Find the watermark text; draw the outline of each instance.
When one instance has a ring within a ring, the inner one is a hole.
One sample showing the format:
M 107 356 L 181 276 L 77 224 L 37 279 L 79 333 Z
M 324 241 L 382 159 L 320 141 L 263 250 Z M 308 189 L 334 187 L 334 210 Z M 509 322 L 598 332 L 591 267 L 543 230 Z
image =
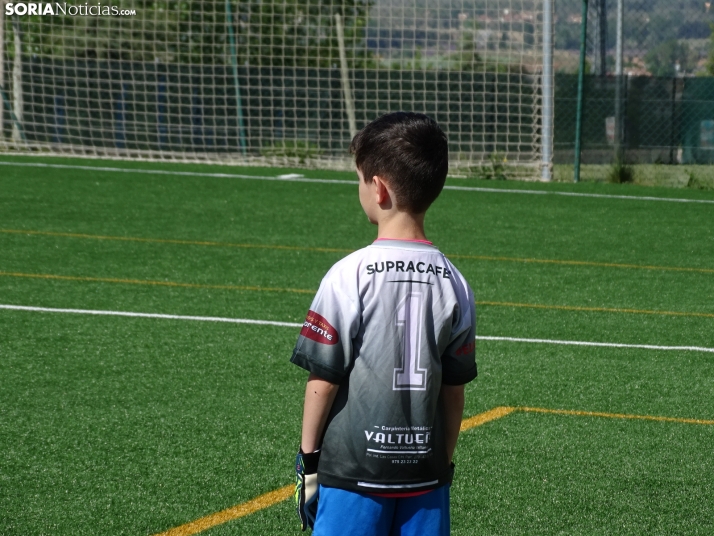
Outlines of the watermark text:
M 136 10 L 132 9 L 121 9 L 118 7 L 99 3 L 93 4 L 88 3 L 80 4 L 76 4 L 44 2 L 9 2 L 5 4 L 5 14 L 8 16 L 29 16 L 33 15 L 38 16 L 94 16 L 98 17 L 103 16 L 136 16 Z

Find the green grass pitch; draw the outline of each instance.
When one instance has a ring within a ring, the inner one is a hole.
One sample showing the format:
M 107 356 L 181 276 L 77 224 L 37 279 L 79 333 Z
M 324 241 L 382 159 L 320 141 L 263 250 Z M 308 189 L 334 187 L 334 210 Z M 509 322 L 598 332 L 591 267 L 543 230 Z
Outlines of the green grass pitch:
M 0 310 L 0 535 L 150 535 L 187 523 L 289 484 L 298 439 L 305 373 L 287 361 L 298 333 L 296 328 Z M 173 174 L 179 172 L 244 174 L 271 177 L 296 170 L 16 157 L 2 156 L 0 162 L 61 164 L 70 169 L 0 165 L 0 304 L 240 318 L 301 322 L 324 272 L 342 256 L 371 242 L 376 232 L 361 212 L 355 186 Z M 427 235 L 453 260 L 473 286 L 478 302 L 478 335 L 639 344 L 714 347 L 714 204 L 445 190 L 427 217 Z M 453 534 L 710 534 L 714 532 L 714 425 L 517 412 L 463 433 L 456 454 L 457 474 L 452 491 Z M 714 353 L 572 346 L 496 341 L 478 341 L 479 376 L 467 389 L 466 417 L 503 405 L 714 420 Z M 450 179 L 448 185 L 714 200 L 714 192 L 593 184 L 532 184 Z M 204 532 L 211 535 L 276 535 L 299 533 L 290 500 Z M 353 173 L 302 171 L 307 177 L 354 180 Z M 158 174 L 79 169 L 73 166 L 159 170 Z M 513 259 L 584 261 L 590 264 L 538 263 Z

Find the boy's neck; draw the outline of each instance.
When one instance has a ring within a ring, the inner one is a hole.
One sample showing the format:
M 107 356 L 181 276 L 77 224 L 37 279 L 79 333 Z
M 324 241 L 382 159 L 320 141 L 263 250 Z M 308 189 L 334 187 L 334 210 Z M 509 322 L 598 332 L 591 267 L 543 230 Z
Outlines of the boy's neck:
M 377 222 L 378 228 L 378 239 L 417 240 L 427 240 L 424 230 L 424 213 L 416 215 L 401 211 L 396 211 L 391 214 L 384 214 L 384 218 Z

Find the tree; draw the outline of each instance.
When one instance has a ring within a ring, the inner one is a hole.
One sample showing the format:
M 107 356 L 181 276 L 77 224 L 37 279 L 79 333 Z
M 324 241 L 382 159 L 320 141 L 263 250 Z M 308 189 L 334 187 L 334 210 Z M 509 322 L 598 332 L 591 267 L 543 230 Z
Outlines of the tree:
M 238 32 L 239 62 L 254 65 L 335 67 L 339 65 L 338 43 L 335 28 L 335 13 L 340 12 L 344 22 L 345 47 L 348 61 L 354 66 L 361 67 L 368 63 L 370 55 L 363 44 L 370 0 L 344 0 L 342 4 L 334 4 L 328 0 L 313 1 L 295 0 L 275 0 L 271 2 L 252 1 L 238 3 Z
M 684 73 L 692 70 L 696 67 L 696 63 L 690 51 L 688 44 L 679 42 L 675 39 L 671 39 L 659 45 L 648 52 L 644 59 L 646 68 L 650 71 L 653 76 L 669 77 Z
M 707 64 L 707 74 L 714 76 L 714 24 L 711 24 L 710 27 L 712 31 L 710 38 L 710 47 Z
M 479 38 L 477 31 L 477 24 L 473 21 L 462 17 L 462 27 L 459 33 L 458 51 L 455 55 L 455 69 L 463 71 L 476 71 L 483 67 L 483 61 L 477 51 L 477 45 Z M 488 33 L 484 32 L 481 37 L 488 36 Z
M 136 9 L 136 16 L 116 17 L 71 17 L 67 16 L 41 17 L 23 17 L 26 53 L 62 58 L 75 58 L 169 63 L 230 64 L 226 23 L 226 3 L 222 0 L 192 1 L 122 0 L 121 9 Z M 238 49 L 238 62 L 242 65 L 325 67 L 335 66 L 339 63 L 334 14 L 339 10 L 343 16 L 348 61 L 356 67 L 369 61 L 369 55 L 363 45 L 370 0 L 345 0 L 340 4 L 327 0 L 237 0 L 232 5 Z M 84 4 L 84 2 L 68 2 L 68 4 Z

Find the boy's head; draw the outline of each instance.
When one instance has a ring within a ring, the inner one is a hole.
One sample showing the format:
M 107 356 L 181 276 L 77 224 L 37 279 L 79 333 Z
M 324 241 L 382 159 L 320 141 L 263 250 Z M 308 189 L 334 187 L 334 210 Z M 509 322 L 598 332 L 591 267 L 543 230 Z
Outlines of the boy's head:
M 438 196 L 443 188 L 448 170 L 448 147 L 446 135 L 434 120 L 423 114 L 404 112 L 396 112 L 381 116 L 364 127 L 353 139 L 350 146 L 350 153 L 354 154 L 356 166 L 368 184 L 376 176 L 380 177 L 394 193 L 394 202 L 399 209 L 415 214 L 423 214 Z

